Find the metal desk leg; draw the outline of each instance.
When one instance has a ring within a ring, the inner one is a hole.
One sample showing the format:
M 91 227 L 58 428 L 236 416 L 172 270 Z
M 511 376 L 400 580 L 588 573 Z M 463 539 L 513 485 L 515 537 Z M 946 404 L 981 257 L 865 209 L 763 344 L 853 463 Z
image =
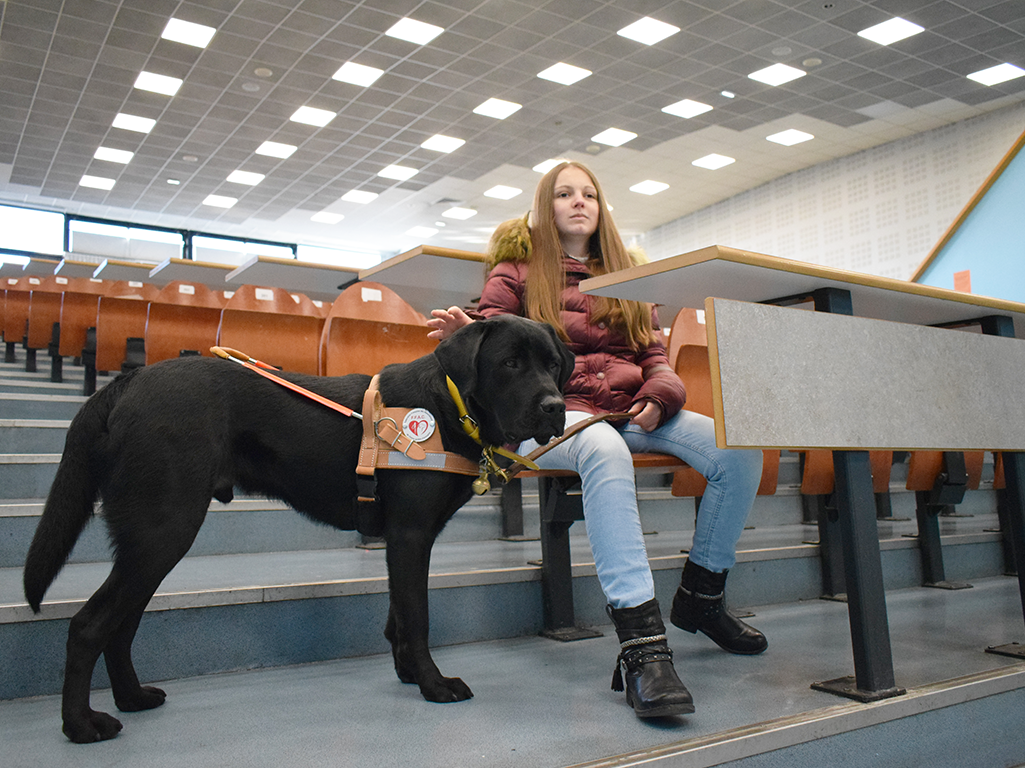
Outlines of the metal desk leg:
M 1006 534 L 1010 540 L 1018 581 L 1023 612 L 1025 616 L 1025 453 L 1013 452 L 1002 453 L 1006 484 L 1006 516 L 1009 529 Z M 1025 646 L 1016 642 L 987 648 L 987 652 L 1020 658 L 1025 658 Z
M 874 701 L 899 695 L 906 692 L 895 685 L 882 574 L 869 455 L 867 451 L 833 451 L 836 486 L 834 497 L 838 507 L 844 559 L 849 614 L 855 669 L 855 676 L 812 684 L 812 688 L 863 701 Z

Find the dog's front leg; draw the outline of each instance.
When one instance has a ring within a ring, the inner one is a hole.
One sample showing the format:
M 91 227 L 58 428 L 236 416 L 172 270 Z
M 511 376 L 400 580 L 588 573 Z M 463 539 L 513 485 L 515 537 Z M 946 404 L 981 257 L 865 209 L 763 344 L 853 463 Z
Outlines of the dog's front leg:
M 389 573 L 390 601 L 389 618 L 385 633 L 392 646 L 396 672 L 403 682 L 418 684 L 422 694 L 428 701 L 445 702 L 463 701 L 472 697 L 473 693 L 461 679 L 443 677 L 432 658 L 428 646 L 429 624 L 428 601 L 428 569 L 433 538 L 426 530 L 390 530 L 387 539 L 387 561 Z

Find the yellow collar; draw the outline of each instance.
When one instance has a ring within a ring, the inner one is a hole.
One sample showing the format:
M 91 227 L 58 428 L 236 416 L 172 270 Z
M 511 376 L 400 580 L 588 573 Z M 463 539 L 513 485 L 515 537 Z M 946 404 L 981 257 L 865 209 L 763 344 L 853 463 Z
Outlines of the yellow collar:
M 466 434 L 483 447 L 488 466 L 487 470 L 506 479 L 504 471 L 495 464 L 491 454 L 495 453 L 523 465 L 532 470 L 540 469 L 535 463 L 513 452 L 499 446 L 485 446 L 481 439 L 478 425 L 468 413 L 465 404 L 457 387 L 450 377 L 446 376 L 446 381 L 449 393 L 458 411 L 460 421 Z

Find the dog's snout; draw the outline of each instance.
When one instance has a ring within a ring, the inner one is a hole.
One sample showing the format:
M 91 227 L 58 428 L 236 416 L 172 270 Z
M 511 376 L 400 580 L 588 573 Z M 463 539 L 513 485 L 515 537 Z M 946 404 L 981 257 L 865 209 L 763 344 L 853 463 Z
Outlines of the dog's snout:
M 546 415 L 555 416 L 564 414 L 566 410 L 565 401 L 560 397 L 552 395 L 544 398 L 541 402 L 541 409 Z

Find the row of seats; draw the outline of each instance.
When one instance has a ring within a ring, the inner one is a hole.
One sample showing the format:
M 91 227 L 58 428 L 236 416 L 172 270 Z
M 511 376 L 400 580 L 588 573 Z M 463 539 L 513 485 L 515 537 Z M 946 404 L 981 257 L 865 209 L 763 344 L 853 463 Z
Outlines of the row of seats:
M 150 284 L 54 277 L 8 278 L 4 286 L 2 328 L 9 360 L 18 341 L 23 343 L 33 361 L 35 350 L 48 349 L 57 357 L 95 355 L 95 370 L 115 371 L 138 364 L 150 364 L 188 352 L 207 354 L 214 344 L 235 348 L 286 370 L 318 375 L 342 375 L 355 372 L 375 373 L 388 362 L 407 362 L 431 351 L 436 343 L 427 337 L 426 319 L 386 286 L 373 283 L 354 283 L 329 305 L 281 289 L 243 285 L 233 292 L 212 290 L 201 284 L 173 282 L 160 289 Z M 138 347 L 138 359 L 132 360 L 133 347 Z M 95 341 L 88 342 L 93 328 Z

